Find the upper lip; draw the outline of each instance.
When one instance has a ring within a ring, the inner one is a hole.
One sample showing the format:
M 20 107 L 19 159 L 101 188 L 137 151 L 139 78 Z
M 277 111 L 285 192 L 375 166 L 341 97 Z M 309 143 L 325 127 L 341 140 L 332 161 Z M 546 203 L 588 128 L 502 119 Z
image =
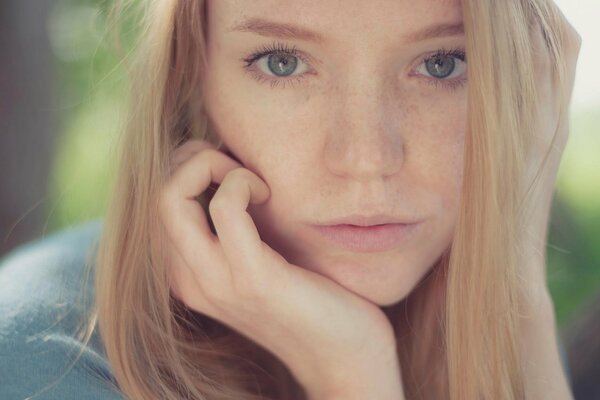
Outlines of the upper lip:
M 406 218 L 396 217 L 386 214 L 363 215 L 357 214 L 347 216 L 333 219 L 323 223 L 318 224 L 321 225 L 334 225 L 347 224 L 359 226 L 368 226 L 386 224 L 409 224 L 414 223 L 414 221 L 410 221 Z

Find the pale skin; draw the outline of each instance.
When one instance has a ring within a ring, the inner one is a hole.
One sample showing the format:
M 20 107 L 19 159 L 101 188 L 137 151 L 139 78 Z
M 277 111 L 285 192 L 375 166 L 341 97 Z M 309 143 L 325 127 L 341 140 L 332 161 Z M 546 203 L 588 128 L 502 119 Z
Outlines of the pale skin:
M 393 329 L 380 306 L 396 303 L 408 295 L 450 243 L 459 205 L 466 109 L 466 84 L 451 88 L 431 85 L 422 60 L 439 49 L 464 49 L 464 34 L 457 33 L 415 42 L 407 39 L 412 33 L 432 24 L 462 22 L 460 3 L 444 1 L 295 1 L 256 0 L 252 2 L 229 0 L 208 3 L 208 64 L 205 92 L 208 116 L 227 149 L 227 155 L 210 143 L 191 140 L 173 153 L 171 177 L 162 190 L 160 214 L 169 238 L 170 273 L 173 294 L 195 310 L 219 320 L 257 342 L 284 361 L 312 399 L 404 399 Z M 535 398 L 572 399 L 556 349 L 551 297 L 547 294 L 541 238 L 545 238 L 554 183 L 568 128 L 565 122 L 558 126 L 560 139 L 533 201 L 549 206 L 537 208 L 525 240 L 532 251 L 523 256 L 524 278 L 541 295 L 530 298 L 533 318 L 525 320 L 523 336 L 530 339 L 523 352 L 530 364 L 527 382 Z M 369 214 L 378 212 L 421 220 L 415 236 L 403 246 L 387 252 L 362 254 L 324 245 L 306 225 L 353 213 Z M 303 57 L 292 77 L 274 76 L 263 60 L 246 70 L 240 60 L 274 41 L 296 47 Z M 255 16 L 280 23 L 293 23 L 319 33 L 324 40 L 275 39 L 248 32 L 230 31 L 232 27 Z M 528 161 L 536 166 L 558 124 L 557 97 L 548 72 L 542 68 L 539 76 L 546 91 L 539 101 L 541 119 L 538 150 Z M 209 230 L 206 212 L 194 198 L 205 191 L 212 181 L 220 185 L 208 207 L 217 235 Z M 580 38 L 565 19 L 571 35 L 570 74 L 574 73 Z M 448 79 L 458 83 L 466 65 L 455 59 L 456 69 Z M 288 81 L 272 87 L 274 80 Z

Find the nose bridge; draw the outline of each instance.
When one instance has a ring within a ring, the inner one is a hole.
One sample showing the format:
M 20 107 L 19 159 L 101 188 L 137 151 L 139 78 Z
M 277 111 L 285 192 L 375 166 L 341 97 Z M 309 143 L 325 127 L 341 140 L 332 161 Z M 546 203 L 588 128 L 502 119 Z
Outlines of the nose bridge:
M 401 167 L 403 155 L 403 146 L 399 125 L 390 94 L 386 89 L 390 89 L 381 78 L 381 74 L 371 73 L 361 75 L 367 77 L 356 81 L 356 75 L 345 84 L 336 88 L 336 96 L 338 100 L 333 117 L 335 122 L 328 132 L 326 150 L 330 170 L 339 175 L 346 175 L 361 179 L 372 179 L 394 174 Z

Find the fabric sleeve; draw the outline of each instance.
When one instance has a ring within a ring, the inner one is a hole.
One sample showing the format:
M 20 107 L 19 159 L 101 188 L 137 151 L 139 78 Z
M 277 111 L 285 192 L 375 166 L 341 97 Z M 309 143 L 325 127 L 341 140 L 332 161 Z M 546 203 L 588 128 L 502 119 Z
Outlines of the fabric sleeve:
M 123 400 L 103 352 L 99 336 L 95 332 L 90 342 L 85 344 L 76 334 L 85 322 L 93 300 L 93 282 L 85 278 L 94 275 L 85 269 L 93 259 L 95 245 L 101 226 L 100 222 L 94 221 L 21 246 L 0 260 L 0 400 L 80 400 L 84 399 Z

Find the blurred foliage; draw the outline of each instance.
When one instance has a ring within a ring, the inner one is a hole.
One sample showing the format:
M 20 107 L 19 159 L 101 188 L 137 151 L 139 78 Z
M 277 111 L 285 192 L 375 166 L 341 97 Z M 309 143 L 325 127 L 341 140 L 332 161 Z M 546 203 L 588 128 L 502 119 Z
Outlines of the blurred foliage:
M 560 167 L 549 235 L 547 252 L 548 260 L 548 282 L 554 301 L 559 324 L 564 325 L 573 311 L 594 293 L 600 289 L 600 156 L 600 105 L 586 110 L 577 110 L 572 114 L 571 131 Z
M 48 22 L 48 32 L 53 52 L 59 65 L 57 80 L 61 89 L 59 110 L 62 122 L 57 152 L 51 176 L 50 203 L 48 226 L 50 231 L 76 224 L 81 221 L 99 217 L 104 214 L 113 178 L 117 136 L 121 125 L 122 111 L 126 105 L 127 81 L 123 62 L 118 59 L 108 23 L 108 13 L 112 0 L 58 0 Z M 127 38 L 128 26 L 124 25 L 123 37 Z M 127 40 L 122 46 L 128 46 Z
M 59 147 L 52 173 L 51 208 L 49 212 L 49 230 L 55 230 L 103 216 L 112 182 L 115 144 L 125 103 L 127 85 L 124 71 L 110 47 L 106 30 L 107 7 L 112 1 L 88 0 L 64 0 L 58 2 L 48 26 L 54 53 L 60 65 L 59 86 L 62 90 L 60 109 L 63 121 Z M 572 130 L 560 170 L 549 235 L 548 258 L 548 282 L 555 304 L 559 326 L 564 325 L 574 310 L 600 288 L 600 162 L 600 106 L 586 111 L 576 110 L 572 115 Z M 131 28 L 126 21 L 124 26 L 126 31 Z

